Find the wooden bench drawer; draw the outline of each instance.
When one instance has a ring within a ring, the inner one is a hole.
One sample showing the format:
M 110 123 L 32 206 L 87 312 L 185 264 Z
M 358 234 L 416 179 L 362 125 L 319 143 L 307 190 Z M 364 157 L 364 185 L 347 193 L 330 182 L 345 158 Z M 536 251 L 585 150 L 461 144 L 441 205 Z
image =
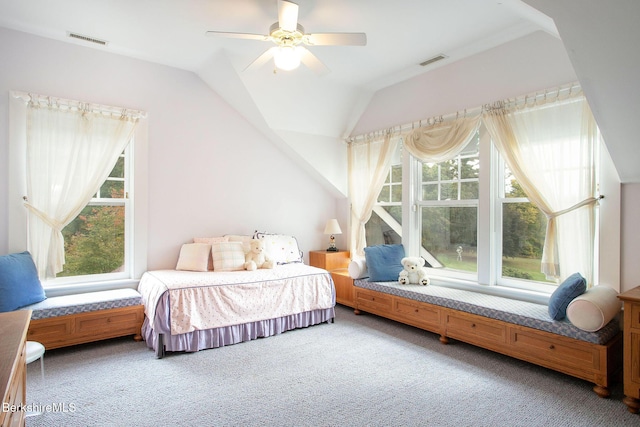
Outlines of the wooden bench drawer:
M 451 311 L 446 314 L 446 336 L 453 338 L 458 338 L 470 343 L 476 343 L 482 346 L 487 347 L 489 343 L 504 344 L 507 342 L 507 328 L 504 323 L 490 319 L 455 311 Z
M 392 298 L 390 295 L 374 292 L 370 292 L 363 289 L 355 289 L 355 295 L 356 305 L 358 309 L 362 309 L 366 311 L 370 311 L 374 313 L 388 313 L 392 311 Z
M 398 298 L 394 298 L 393 303 L 393 312 L 398 316 L 405 319 L 413 325 L 430 329 L 438 328 L 441 322 L 441 310 L 437 307 L 408 300 Z
M 510 342 L 512 351 L 524 354 L 529 358 L 533 358 L 538 361 L 547 361 L 552 363 L 556 366 L 560 365 L 569 368 L 581 370 L 600 370 L 601 361 L 599 352 L 588 344 L 582 345 L 576 342 L 566 342 L 557 336 L 551 337 L 546 337 L 541 333 L 518 329 L 513 327 L 510 333 Z

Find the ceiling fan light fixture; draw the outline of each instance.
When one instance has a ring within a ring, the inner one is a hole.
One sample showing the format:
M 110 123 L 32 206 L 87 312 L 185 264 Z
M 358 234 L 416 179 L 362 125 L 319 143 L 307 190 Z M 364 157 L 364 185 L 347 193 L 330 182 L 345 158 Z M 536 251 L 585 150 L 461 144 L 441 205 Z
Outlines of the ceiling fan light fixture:
M 276 49 L 274 56 L 274 62 L 276 67 L 281 70 L 288 71 L 293 70 L 299 67 L 301 61 L 300 54 L 299 50 L 294 46 L 281 46 Z

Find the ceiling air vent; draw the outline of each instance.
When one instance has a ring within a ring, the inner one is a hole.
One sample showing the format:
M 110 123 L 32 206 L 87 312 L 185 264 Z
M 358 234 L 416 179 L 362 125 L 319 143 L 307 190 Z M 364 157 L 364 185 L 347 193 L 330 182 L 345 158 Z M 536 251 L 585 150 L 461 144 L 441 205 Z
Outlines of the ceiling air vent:
M 106 41 L 90 37 L 75 33 L 69 32 L 68 33 L 69 37 L 88 42 L 105 46 L 109 43 Z
M 433 63 L 441 60 L 447 58 L 447 56 L 443 54 L 440 54 L 424 61 L 419 64 L 421 66 L 425 66 L 429 65 Z

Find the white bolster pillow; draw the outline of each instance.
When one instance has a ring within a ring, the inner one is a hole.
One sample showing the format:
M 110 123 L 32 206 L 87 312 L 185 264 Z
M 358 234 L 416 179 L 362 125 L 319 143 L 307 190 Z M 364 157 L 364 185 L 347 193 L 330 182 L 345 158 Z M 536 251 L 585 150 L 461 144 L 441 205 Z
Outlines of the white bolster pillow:
M 366 258 L 355 258 L 349 263 L 348 270 L 349 274 L 352 279 L 358 279 L 368 277 L 368 273 L 366 265 Z
M 599 285 L 591 288 L 581 295 L 572 300 L 567 307 L 567 317 L 572 324 L 580 329 L 591 332 L 597 331 L 606 325 L 620 312 L 622 302 L 617 298 L 618 292 L 613 289 L 603 285 Z

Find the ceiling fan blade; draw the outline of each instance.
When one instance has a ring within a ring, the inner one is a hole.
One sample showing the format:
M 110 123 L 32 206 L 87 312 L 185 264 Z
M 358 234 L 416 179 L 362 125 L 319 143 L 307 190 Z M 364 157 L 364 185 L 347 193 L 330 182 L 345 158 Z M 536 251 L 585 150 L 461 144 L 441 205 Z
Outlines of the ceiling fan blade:
M 248 71 L 255 70 L 261 67 L 270 60 L 272 59 L 277 48 L 278 47 L 272 47 L 263 53 L 244 69 L 243 71 Z
M 300 46 L 297 46 L 301 53 L 300 59 L 302 63 L 313 71 L 320 76 L 328 74 L 330 72 L 329 68 L 324 65 L 316 56 L 307 49 Z
M 305 44 L 318 46 L 325 45 L 342 45 L 365 46 L 367 42 L 366 33 L 318 33 L 316 34 L 308 34 L 304 36 L 303 41 Z
M 244 39 L 258 40 L 262 41 L 266 41 L 270 40 L 270 36 L 266 35 L 255 34 L 245 33 L 225 32 L 213 31 L 207 31 L 205 34 L 206 36 L 217 37 L 235 38 Z
M 278 0 L 278 19 L 280 28 L 286 31 L 292 32 L 296 31 L 297 27 L 298 13 L 298 5 L 292 2 L 284 0 Z

